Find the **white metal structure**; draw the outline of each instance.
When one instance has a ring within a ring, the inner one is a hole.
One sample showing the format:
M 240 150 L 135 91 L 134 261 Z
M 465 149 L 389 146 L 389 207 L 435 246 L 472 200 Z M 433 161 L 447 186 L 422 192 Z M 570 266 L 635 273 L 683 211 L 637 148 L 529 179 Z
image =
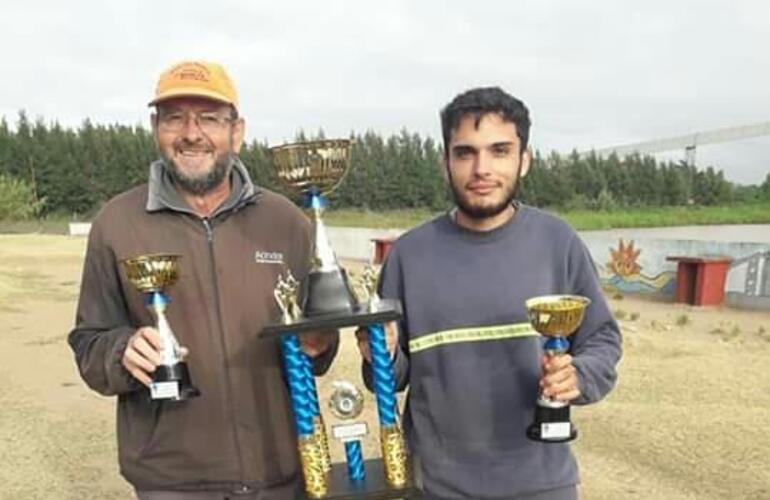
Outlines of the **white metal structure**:
M 767 135 L 770 135 L 770 122 L 757 124 L 720 129 L 630 144 L 581 152 L 579 156 L 586 156 L 593 152 L 597 155 L 604 157 L 614 153 L 620 157 L 636 154 L 645 155 L 676 150 L 684 150 L 686 163 L 694 166 L 696 146 L 726 142 Z

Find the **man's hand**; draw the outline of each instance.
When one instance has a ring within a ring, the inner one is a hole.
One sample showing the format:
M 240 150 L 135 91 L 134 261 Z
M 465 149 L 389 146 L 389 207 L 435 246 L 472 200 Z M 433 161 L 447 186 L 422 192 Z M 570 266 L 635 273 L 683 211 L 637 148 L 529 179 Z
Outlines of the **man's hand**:
M 578 381 L 577 370 L 572 364 L 572 356 L 568 354 L 563 354 L 551 357 L 545 355 L 542 360 L 543 370 L 543 376 L 540 382 L 540 387 L 544 395 L 553 399 L 567 402 L 575 399 L 581 395 L 580 391 L 578 387 Z
M 306 332 L 299 335 L 302 351 L 312 358 L 314 358 L 322 354 L 332 347 L 337 336 L 329 332 Z
M 149 387 L 152 382 L 151 374 L 155 371 L 156 367 L 161 363 L 161 342 L 159 333 L 154 327 L 142 327 L 135 332 L 129 339 L 122 358 L 122 365 L 137 379 L 143 384 Z
M 391 321 L 385 324 L 386 341 L 388 352 L 390 353 L 391 359 L 393 357 L 398 343 L 398 327 L 394 321 Z M 364 327 L 359 327 L 356 332 L 359 350 L 366 361 L 371 363 L 371 353 L 368 338 L 368 330 Z

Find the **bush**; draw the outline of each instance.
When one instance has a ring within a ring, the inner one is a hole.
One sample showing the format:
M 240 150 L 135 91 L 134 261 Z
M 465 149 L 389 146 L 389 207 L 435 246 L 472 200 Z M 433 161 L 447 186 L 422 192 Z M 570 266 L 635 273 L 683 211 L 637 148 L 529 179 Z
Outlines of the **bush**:
M 37 200 L 33 189 L 29 184 L 22 180 L 0 175 L 0 220 L 27 220 L 35 218 L 40 212 L 44 204 L 44 200 Z

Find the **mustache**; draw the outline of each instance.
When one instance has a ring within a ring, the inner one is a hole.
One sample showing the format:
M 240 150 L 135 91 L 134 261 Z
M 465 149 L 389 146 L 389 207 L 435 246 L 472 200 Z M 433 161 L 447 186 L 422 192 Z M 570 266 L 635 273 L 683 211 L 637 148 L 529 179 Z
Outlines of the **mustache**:
M 479 186 L 483 186 L 488 187 L 486 186 L 497 187 L 502 187 L 503 183 L 500 181 L 480 180 L 476 179 L 470 181 L 465 184 L 465 188 L 471 188 Z

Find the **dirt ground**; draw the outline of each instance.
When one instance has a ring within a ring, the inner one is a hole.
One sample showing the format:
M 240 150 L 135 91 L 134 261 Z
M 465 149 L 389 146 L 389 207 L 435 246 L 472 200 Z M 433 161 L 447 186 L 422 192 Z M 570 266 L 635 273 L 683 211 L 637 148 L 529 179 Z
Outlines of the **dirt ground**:
M 770 378 L 767 366 L 770 360 L 770 314 L 718 308 L 702 309 L 631 297 L 610 297 L 611 306 L 623 324 L 625 350 L 617 389 L 601 404 L 572 410 L 581 434 L 574 447 L 582 468 L 581 498 L 592 500 L 640 499 L 653 500 L 770 499 Z M 132 499 L 131 490 L 118 473 L 114 429 L 114 401 L 89 391 L 79 378 L 65 337 L 73 322 L 85 239 L 58 236 L 0 236 L 0 422 L 0 499 Z M 333 371 L 319 383 L 322 399 L 331 380 L 347 379 L 359 384 L 358 361 L 351 335 L 347 334 Z M 367 394 L 367 416 L 372 433 L 364 448 L 368 457 L 376 453 L 374 403 Z M 341 446 L 332 451 L 341 460 Z

